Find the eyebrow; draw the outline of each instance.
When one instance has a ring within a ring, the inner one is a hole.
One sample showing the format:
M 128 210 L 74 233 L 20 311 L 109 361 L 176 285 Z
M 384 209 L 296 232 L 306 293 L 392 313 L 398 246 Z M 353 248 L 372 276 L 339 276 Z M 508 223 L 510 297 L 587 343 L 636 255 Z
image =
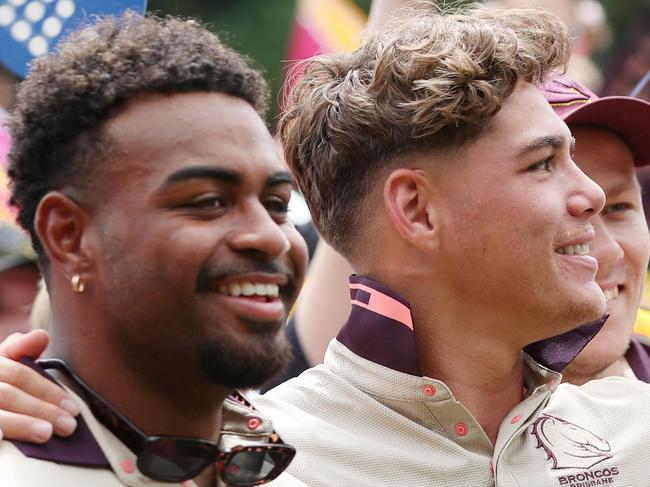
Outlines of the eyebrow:
M 613 196 L 617 196 L 624 192 L 636 189 L 635 183 L 635 179 L 631 178 L 619 182 L 612 186 L 608 188 L 606 192 Z
M 167 177 L 162 187 L 168 187 L 174 184 L 191 179 L 212 179 L 236 185 L 242 184 L 242 176 L 240 172 L 230 169 L 212 166 L 193 166 L 176 171 Z M 289 184 L 295 187 L 294 179 L 288 171 L 279 171 L 269 176 L 266 181 L 265 186 L 270 187 L 282 184 Z
M 213 179 L 234 184 L 239 184 L 242 178 L 239 172 L 223 168 L 211 166 L 192 166 L 177 171 L 168 176 L 163 185 L 165 187 L 170 186 L 176 183 L 191 179 Z
M 266 182 L 266 186 L 270 187 L 283 184 L 289 184 L 295 187 L 296 185 L 294 180 L 290 172 L 286 171 L 281 171 L 270 175 Z
M 556 149 L 560 147 L 564 144 L 566 140 L 564 136 L 544 136 L 535 139 L 531 142 L 521 151 L 521 155 L 525 155 L 532 152 L 542 149 L 546 147 L 550 147 Z M 571 136 L 570 145 L 570 151 L 573 152 L 575 148 L 575 138 Z

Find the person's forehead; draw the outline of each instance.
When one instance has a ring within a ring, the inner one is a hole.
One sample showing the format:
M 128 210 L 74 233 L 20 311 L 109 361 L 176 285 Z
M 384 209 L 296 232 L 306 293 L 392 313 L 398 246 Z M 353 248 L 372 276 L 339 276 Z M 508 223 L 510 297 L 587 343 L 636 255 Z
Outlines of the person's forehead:
M 106 124 L 106 134 L 113 143 L 118 162 L 117 170 L 143 170 L 153 164 L 158 175 L 176 170 L 185 164 L 217 165 L 246 173 L 258 174 L 286 170 L 281 162 L 275 145 L 264 123 L 254 109 L 244 100 L 220 93 L 189 93 L 164 96 L 152 96 L 132 102 L 119 114 Z
M 481 136 L 479 143 L 490 149 L 505 153 L 519 153 L 533 141 L 545 137 L 561 137 L 569 139 L 569 130 L 561 119 L 555 114 L 538 89 L 530 83 L 519 82 L 512 94 L 506 100 L 501 109 L 489 122 L 489 128 Z
M 572 126 L 570 128 L 576 139 L 575 160 L 577 165 L 590 177 L 607 191 L 611 188 L 622 190 L 630 188 L 638 190 L 639 188 L 636 176 L 636 169 L 630 148 L 621 137 L 611 130 L 603 127 L 591 126 Z

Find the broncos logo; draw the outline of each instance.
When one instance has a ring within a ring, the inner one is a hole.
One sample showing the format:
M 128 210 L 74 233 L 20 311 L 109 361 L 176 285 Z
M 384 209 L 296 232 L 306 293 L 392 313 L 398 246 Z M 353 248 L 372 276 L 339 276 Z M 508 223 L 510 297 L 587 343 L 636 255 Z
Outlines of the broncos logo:
M 587 469 L 613 456 L 609 443 L 585 429 L 567 421 L 547 414 L 542 414 L 535 422 L 531 433 L 538 441 L 536 448 L 543 448 L 547 455 L 547 460 L 551 460 L 553 464 L 552 469 L 582 468 Z

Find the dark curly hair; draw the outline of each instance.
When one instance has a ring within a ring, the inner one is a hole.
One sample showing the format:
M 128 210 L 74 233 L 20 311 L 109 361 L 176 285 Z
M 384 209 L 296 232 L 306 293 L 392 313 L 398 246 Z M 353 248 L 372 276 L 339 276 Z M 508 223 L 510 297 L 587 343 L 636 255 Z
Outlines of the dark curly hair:
M 222 43 L 216 35 L 194 20 L 186 20 L 172 17 L 160 18 L 128 12 L 118 17 L 105 17 L 71 34 L 54 52 L 36 60 L 32 65 L 30 74 L 20 86 L 10 124 L 13 146 L 10 154 L 11 204 L 17 206 L 19 223 L 30 233 L 41 262 L 47 262 L 34 227 L 34 220 L 38 203 L 47 192 L 71 185 L 83 188 L 92 177 L 95 166 L 104 159 L 111 144 L 102 133 L 103 124 L 134 98 L 149 95 L 204 91 L 225 93 L 244 99 L 263 116 L 267 106 L 268 88 L 260 73 L 250 67 L 245 58 Z

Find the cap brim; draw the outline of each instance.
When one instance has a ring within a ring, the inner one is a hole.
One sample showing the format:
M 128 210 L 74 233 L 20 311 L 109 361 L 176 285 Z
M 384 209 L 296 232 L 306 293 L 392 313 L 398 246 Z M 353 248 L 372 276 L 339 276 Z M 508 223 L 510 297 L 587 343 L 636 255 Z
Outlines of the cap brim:
M 592 125 L 606 128 L 611 130 L 621 137 L 630 147 L 636 166 L 643 166 L 650 165 L 650 103 L 637 98 L 625 97 L 608 97 L 599 99 L 583 105 L 562 117 L 568 125 Z

